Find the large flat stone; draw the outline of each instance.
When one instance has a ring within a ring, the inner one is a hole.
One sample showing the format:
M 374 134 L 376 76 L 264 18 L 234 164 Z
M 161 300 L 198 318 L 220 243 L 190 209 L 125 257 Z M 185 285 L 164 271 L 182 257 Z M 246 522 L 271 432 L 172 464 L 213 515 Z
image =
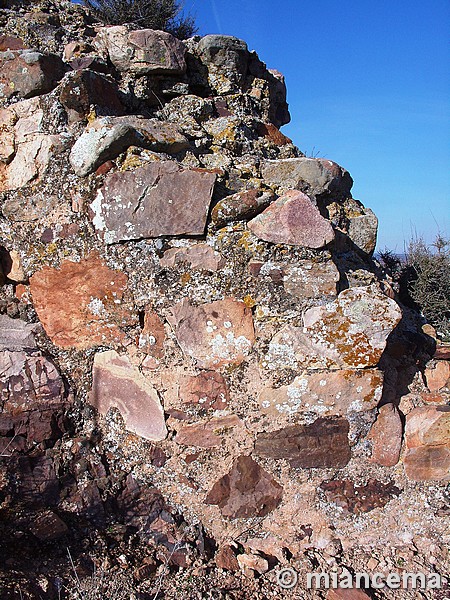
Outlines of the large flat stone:
M 242 363 L 250 352 L 255 339 L 251 310 L 242 302 L 229 297 L 222 300 L 194 307 L 188 300 L 184 299 L 172 308 L 172 314 L 168 319 L 174 328 L 177 340 L 184 353 L 195 359 L 201 368 L 219 368 L 224 365 Z
M 97 255 L 93 254 L 79 262 L 63 261 L 60 269 L 45 267 L 30 277 L 30 288 L 35 309 L 46 332 L 54 344 L 63 348 L 71 348 L 84 349 L 103 344 L 117 344 L 124 340 L 124 334 L 118 327 L 129 322 L 129 318 L 121 307 L 122 298 L 127 281 L 126 275 L 108 268 Z
M 121 356 L 114 350 L 98 353 L 94 357 L 92 390 L 90 396 L 90 402 L 101 414 L 106 415 L 111 408 L 118 408 L 124 420 L 126 429 L 148 440 L 156 441 L 164 439 L 167 434 L 163 410 L 157 393 L 149 381 L 145 379 L 138 369 L 134 368 L 127 356 Z
M 293 190 L 288 190 L 261 213 L 248 223 L 248 227 L 258 238 L 272 243 L 302 246 L 312 248 L 321 248 L 333 241 L 334 233 L 331 223 L 322 217 L 318 209 L 304 193 Z
M 304 327 L 286 325 L 275 335 L 270 344 L 265 364 L 270 369 L 290 367 L 327 368 L 333 369 L 344 368 L 358 369 L 376 366 L 385 348 L 388 336 L 401 319 L 401 311 L 396 302 L 385 296 L 376 286 L 352 288 L 343 291 L 334 302 L 307 310 L 304 315 Z
M 152 163 L 132 171 L 108 175 L 103 186 L 99 190 L 91 208 L 94 214 L 93 223 L 98 233 L 102 235 L 107 244 L 125 240 L 176 235 L 203 235 L 206 224 L 207 215 L 212 196 L 216 175 L 212 173 L 181 168 L 176 162 L 163 161 Z

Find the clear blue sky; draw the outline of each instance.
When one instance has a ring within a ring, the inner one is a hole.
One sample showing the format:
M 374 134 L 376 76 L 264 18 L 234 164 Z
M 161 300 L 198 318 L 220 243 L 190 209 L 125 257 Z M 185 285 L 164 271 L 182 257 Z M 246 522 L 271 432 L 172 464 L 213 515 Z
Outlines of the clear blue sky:
M 223 33 L 244 39 L 268 66 L 280 70 L 286 77 L 292 122 L 282 129 L 308 155 L 317 154 L 336 161 L 349 170 L 355 180 L 353 195 L 375 211 L 380 220 L 378 249 L 390 248 L 402 253 L 405 241 L 416 233 L 431 242 L 438 230 L 450 237 L 449 215 L 450 211 L 450 89 L 448 40 L 450 31 L 450 0 L 307 0 L 185 0 L 185 7 L 195 14 L 200 34 Z

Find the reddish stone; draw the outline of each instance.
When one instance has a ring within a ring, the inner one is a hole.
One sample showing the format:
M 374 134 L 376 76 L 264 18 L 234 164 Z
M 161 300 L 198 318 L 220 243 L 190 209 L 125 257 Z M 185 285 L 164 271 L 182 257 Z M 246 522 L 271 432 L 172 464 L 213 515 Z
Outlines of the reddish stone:
M 186 376 L 182 377 L 179 383 L 179 390 L 178 394 L 181 401 L 186 404 L 198 404 L 205 409 L 223 410 L 227 407 L 229 400 L 229 391 L 226 381 L 222 375 L 215 371 L 203 371 L 195 376 Z
M 243 427 L 243 422 L 235 415 L 230 415 L 226 416 L 213 418 L 208 421 L 186 425 L 182 425 L 179 429 L 175 439 L 178 444 L 186 446 L 195 446 L 203 448 L 210 448 L 220 446 L 223 438 L 220 430 L 227 431 L 236 427 Z
M 273 511 L 281 502 L 283 494 L 283 487 L 276 481 L 249 456 L 240 455 L 235 461 L 229 473 L 225 475 L 215 483 L 205 500 L 206 504 L 218 505 L 223 516 L 231 518 L 239 518 L 262 517 Z
M 202 235 L 205 229 L 208 210 L 212 195 L 215 178 L 215 174 L 184 169 L 174 161 L 158 161 L 131 171 L 110 174 L 106 176 L 104 185 L 99 191 L 91 207 L 94 214 L 93 223 L 97 231 L 108 244 L 123 240 L 157 237 L 171 235 Z
M 119 356 L 114 350 L 98 353 L 94 357 L 92 390 L 90 396 L 90 402 L 101 414 L 106 415 L 110 408 L 118 408 L 124 420 L 126 429 L 146 439 L 156 441 L 164 439 L 167 434 L 163 410 L 157 392 L 153 387 L 130 362 L 126 356 Z
M 276 459 L 285 459 L 295 468 L 342 468 L 349 462 L 351 455 L 348 437 L 349 423 L 345 418 L 319 418 L 310 425 L 293 425 L 280 430 L 258 434 L 255 444 L 255 454 L 265 457 Z
M 262 136 L 266 138 L 271 142 L 277 146 L 283 146 L 288 144 L 292 144 L 292 140 L 279 131 L 280 130 L 271 123 L 262 123 L 258 125 L 258 135 Z
M 199 366 L 205 368 L 217 368 L 229 364 L 240 364 L 248 355 L 255 340 L 252 315 L 251 310 L 242 302 L 229 297 L 224 299 L 196 307 L 192 306 L 188 300 L 184 299 L 172 308 L 172 314 L 168 319 L 174 328 L 177 340 L 184 353 L 196 359 Z
M 217 567 L 225 570 L 232 571 L 239 571 L 239 564 L 236 557 L 235 553 L 230 545 L 223 545 L 219 550 L 215 556 L 215 560 Z
M 353 588 L 337 588 L 335 589 L 329 589 L 327 593 L 326 600 L 370 600 L 370 597 L 366 593 L 359 589 Z
M 334 238 L 334 232 L 330 222 L 323 217 L 307 195 L 290 189 L 274 202 L 259 215 L 248 223 L 249 230 L 259 238 L 272 243 L 302 246 L 312 248 L 321 248 L 330 243 Z
M 396 407 L 392 404 L 386 404 L 380 407 L 376 421 L 372 426 L 367 438 L 372 444 L 372 449 L 371 462 L 385 466 L 393 466 L 397 464 L 399 459 L 402 443 L 402 436 L 403 428 L 400 415 Z
M 121 307 L 122 297 L 128 280 L 125 274 L 108 268 L 97 255 L 92 254 L 79 262 L 62 261 L 60 269 L 45 267 L 30 278 L 30 288 L 35 308 L 47 334 L 56 345 L 65 348 L 87 349 L 98 345 L 116 344 L 122 342 L 125 336 L 118 326 L 130 323 L 130 318 Z
M 68 533 L 68 527 L 60 517 L 52 511 L 48 510 L 40 514 L 34 519 L 30 529 L 31 533 L 37 537 L 40 541 L 47 542 L 58 539 Z
M 366 485 L 355 486 L 351 480 L 346 479 L 344 480 L 333 480 L 324 482 L 319 486 L 325 493 L 327 501 L 336 504 L 346 512 L 356 514 L 365 513 L 378 508 L 382 508 L 395 496 L 399 496 L 402 491 L 391 482 L 384 484 L 374 479 L 370 479 Z
M 4 52 L 8 50 L 12 51 L 24 49 L 25 47 L 22 39 L 21 38 L 6 34 L 0 36 L 0 52 Z
M 446 345 L 442 344 L 443 343 L 438 343 L 436 347 L 436 349 L 433 358 L 439 360 L 450 360 L 450 344 Z
M 427 367 L 425 370 L 425 377 L 427 386 L 430 391 L 433 392 L 437 391 L 446 386 L 447 383 L 450 377 L 450 362 L 446 360 L 440 360 L 442 361 L 437 361 L 433 368 Z
M 94 174 L 98 176 L 105 175 L 109 172 L 115 167 L 115 163 L 110 160 L 109 160 L 101 164 L 96 170 Z
M 163 322 L 159 316 L 154 311 L 147 309 L 144 316 L 144 325 L 138 341 L 138 345 L 141 350 L 147 354 L 155 358 L 160 359 L 164 356 L 164 349 L 165 331 Z
M 181 263 L 187 263 L 192 270 L 203 270 L 212 272 L 216 272 L 225 265 L 226 261 L 221 255 L 210 246 L 202 243 L 198 243 L 191 246 L 183 247 L 173 247 L 166 251 L 160 261 L 161 266 L 166 268 L 174 267 Z
M 222 226 L 231 221 L 240 220 L 246 220 L 250 219 L 256 215 L 269 205 L 275 198 L 274 194 L 271 190 L 257 189 L 250 189 L 225 197 L 216 204 L 212 210 L 211 215 L 211 219 L 216 226 Z

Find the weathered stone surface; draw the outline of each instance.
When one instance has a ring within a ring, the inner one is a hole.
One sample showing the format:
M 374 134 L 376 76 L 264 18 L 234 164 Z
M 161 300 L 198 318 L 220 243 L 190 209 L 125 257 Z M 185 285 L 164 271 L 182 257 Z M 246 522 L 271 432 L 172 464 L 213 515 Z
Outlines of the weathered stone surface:
M 4 52 L 8 50 L 12 51 L 24 49 L 25 47 L 22 39 L 18 37 L 6 34 L 2 34 L 0 37 L 0 52 Z
M 363 591 L 359 589 L 353 588 L 337 588 L 335 589 L 329 589 L 327 592 L 326 600 L 370 600 L 370 597 Z
M 308 196 L 301 192 L 289 190 L 269 206 L 263 212 L 248 223 L 249 229 L 259 238 L 272 243 L 303 246 L 311 248 L 322 248 L 334 239 L 334 232 L 330 222 L 323 218 Z
M 216 175 L 209 172 L 201 172 L 182 168 L 176 162 L 162 161 L 149 164 L 136 170 L 108 175 L 102 188 L 98 191 L 97 196 L 91 206 L 94 215 L 93 222 L 97 232 L 103 235 L 104 241 L 109 244 L 124 240 L 171 235 L 201 235 L 204 231 Z
M 60 269 L 45 267 L 30 277 L 30 288 L 35 308 L 44 329 L 55 345 L 65 348 L 83 349 L 102 344 L 118 344 L 125 338 L 118 326 L 129 323 L 129 318 L 120 307 L 127 280 L 126 275 L 108 268 L 97 255 L 93 254 L 79 262 L 63 261 Z
M 215 561 L 218 568 L 231 571 L 239 571 L 239 564 L 237 561 L 236 555 L 233 549 L 230 545 L 224 544 L 218 551 L 215 557 Z
M 0 109 L 0 161 L 4 163 L 8 163 L 14 155 L 15 151 L 15 141 L 14 130 L 13 128 L 17 118 L 12 110 L 6 109 Z
M 65 397 L 63 381 L 54 364 L 48 359 L 35 352 L 31 355 L 25 351 L 13 351 L 1 350 L 0 355 L 0 436 L 8 436 L 13 432 L 12 440 L 17 436 L 21 439 L 26 439 L 29 446 L 46 441 L 55 440 L 61 436 L 62 424 L 61 420 L 65 408 L 64 401 Z
M 121 72 L 131 72 L 137 75 L 152 74 L 179 75 L 184 73 L 186 69 L 184 44 L 167 32 L 145 29 L 130 31 L 124 26 L 101 27 L 95 40 L 99 47 L 106 50 L 112 63 Z
M 336 418 L 319 418 L 310 425 L 293 425 L 280 430 L 258 434 L 255 444 L 255 453 L 260 456 L 276 459 L 286 459 L 293 468 L 342 468 L 349 462 L 351 455 L 348 437 L 349 424 L 346 419 L 340 417 Z
M 53 511 L 47 510 L 38 515 L 33 522 L 30 528 L 31 533 L 37 537 L 40 541 L 47 542 L 56 540 L 68 533 L 69 529 L 62 519 L 56 514 Z
M 0 58 L 0 99 L 8 99 L 12 97 L 27 98 L 51 91 L 57 84 L 64 74 L 65 69 L 64 64 L 59 57 L 53 54 L 44 55 L 36 51 L 28 50 L 20 50 L 3 52 Z
M 212 247 L 207 244 L 200 243 L 185 247 L 174 247 L 166 251 L 160 261 L 161 267 L 174 267 L 181 263 L 185 263 L 189 264 L 192 270 L 203 270 L 212 272 L 216 272 L 224 266 L 226 262 L 225 258 L 221 256 L 219 252 L 215 251 Z
M 26 277 L 22 265 L 21 256 L 19 252 L 15 250 L 8 251 L 0 246 L 0 267 L 7 279 L 16 283 L 26 282 Z
M 319 196 L 323 194 L 331 194 L 345 197 L 349 194 L 353 183 L 352 179 L 347 171 L 332 161 L 321 159 L 301 157 L 287 159 L 266 161 L 262 168 L 262 175 L 265 182 L 269 185 L 283 189 L 294 189 L 303 191 L 314 196 Z
M 415 481 L 437 480 L 450 481 L 450 406 L 431 406 L 414 408 L 406 417 L 405 439 L 406 443 L 406 453 L 403 460 L 407 477 Z
M 449 380 L 450 376 L 450 362 L 446 360 L 442 360 L 436 362 L 433 368 L 428 366 L 425 370 L 425 376 L 426 382 L 428 389 L 432 392 L 437 391 L 446 386 Z
M 144 321 L 143 328 L 138 341 L 138 347 L 143 351 L 154 358 L 161 359 L 164 355 L 164 349 L 165 331 L 163 322 L 157 314 L 153 310 L 147 309 L 144 315 Z
M 0 350 L 19 351 L 25 349 L 31 349 L 36 348 L 36 344 L 34 336 L 37 326 L 36 324 L 29 324 L 19 319 L 13 319 L 6 315 L 0 315 Z
M 401 312 L 396 302 L 382 294 L 376 286 L 351 288 L 343 291 L 334 302 L 307 310 L 303 316 L 304 328 L 287 325 L 272 338 L 265 364 L 270 368 L 302 367 L 317 368 L 349 368 L 356 369 L 376 366 L 385 348 L 387 338 L 401 318 Z
M 221 417 L 215 417 L 207 421 L 185 425 L 181 425 L 175 438 L 175 440 L 178 444 L 186 446 L 195 446 L 203 448 L 210 448 L 220 446 L 223 438 L 223 432 L 239 427 L 243 427 L 243 423 L 235 414 Z
M 246 220 L 250 219 L 266 208 L 275 198 L 273 192 L 261 189 L 251 189 L 228 196 L 219 201 L 214 207 L 211 213 L 211 217 L 214 224 L 219 227 L 231 221 L 238 220 Z
M 267 414 L 278 415 L 283 414 L 290 416 L 307 412 L 316 413 L 321 416 L 336 415 L 344 416 L 351 413 L 370 410 L 376 407 L 381 397 L 383 385 L 383 373 L 375 368 L 367 370 L 342 370 L 322 373 L 306 372 L 295 378 L 291 384 L 277 388 L 265 388 L 260 391 L 259 398 L 261 411 Z
M 300 261 L 295 265 L 289 265 L 283 268 L 283 285 L 286 292 L 295 297 L 300 298 L 314 298 L 323 295 L 337 295 L 337 284 L 340 278 L 339 272 L 333 261 L 329 260 L 324 262 Z
M 90 403 L 104 416 L 110 408 L 118 408 L 124 420 L 126 429 L 146 439 L 154 441 L 165 439 L 167 433 L 163 410 L 156 391 L 152 386 L 131 363 L 127 357 L 118 355 L 114 350 L 97 353 L 94 357 L 92 390 L 90 396 Z
M 175 377 L 171 372 L 166 385 L 175 387 L 170 395 L 175 399 L 186 405 L 198 405 L 204 409 L 224 410 L 228 405 L 230 398 L 229 392 L 226 380 L 219 372 L 213 370 L 201 371 L 198 375 L 181 374 Z
M 372 255 L 376 246 L 378 226 L 378 220 L 376 216 L 370 208 L 365 207 L 362 212 L 364 214 L 348 217 L 348 236 L 355 245 L 366 253 Z
M 176 153 L 188 147 L 189 143 L 174 125 L 154 119 L 146 119 L 133 116 L 124 116 L 122 117 L 105 117 L 94 120 L 77 140 L 72 148 L 69 160 L 76 174 L 80 176 L 88 175 L 104 162 L 115 158 L 130 146 L 144 147 L 157 152 Z
M 319 486 L 325 493 L 327 501 L 335 504 L 341 508 L 346 512 L 356 514 L 365 513 L 375 509 L 384 507 L 394 496 L 399 496 L 402 491 L 391 482 L 385 484 L 375 479 L 370 479 L 366 485 L 356 485 L 350 480 L 346 479 L 344 480 L 333 480 L 324 482 Z
M 385 404 L 380 407 L 376 422 L 372 426 L 367 438 L 372 444 L 372 449 L 371 462 L 385 466 L 393 466 L 397 464 L 399 459 L 402 443 L 402 436 L 403 428 L 400 415 L 396 407 L 392 404 Z
M 221 35 L 207 35 L 201 39 L 198 45 L 199 56 L 201 60 L 208 67 L 208 81 L 211 88 L 218 94 L 227 94 L 231 92 L 238 91 L 244 82 L 248 64 L 249 55 L 247 44 L 243 41 L 233 36 Z
M 218 505 L 224 517 L 234 518 L 263 517 L 274 510 L 282 500 L 283 488 L 272 476 L 263 469 L 249 456 L 240 455 L 235 461 L 229 473 L 225 475 L 215 483 L 205 499 L 206 504 Z
M 237 556 L 237 560 L 242 571 L 246 574 L 248 570 L 255 571 L 261 574 L 267 572 L 269 569 L 269 565 L 267 560 L 263 557 L 252 554 L 240 554 Z
M 174 328 L 177 341 L 184 352 L 196 360 L 199 366 L 203 368 L 218 368 L 224 365 L 242 363 L 250 351 L 255 339 L 251 310 L 242 302 L 229 297 L 222 300 L 195 307 L 189 301 L 185 299 L 175 305 L 172 310 L 172 314 L 168 319 Z

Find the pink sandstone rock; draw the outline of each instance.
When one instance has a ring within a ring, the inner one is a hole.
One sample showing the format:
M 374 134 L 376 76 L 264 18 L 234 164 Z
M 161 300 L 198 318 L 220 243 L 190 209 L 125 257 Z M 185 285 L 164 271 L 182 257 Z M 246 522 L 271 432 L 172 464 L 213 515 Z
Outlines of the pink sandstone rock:
M 125 336 L 118 326 L 130 324 L 130 316 L 125 313 L 121 307 L 123 294 L 127 283 L 127 278 L 125 274 L 111 269 L 94 253 L 77 263 L 69 261 L 62 261 L 60 269 L 45 267 L 30 277 L 30 288 L 35 308 L 44 329 L 55 345 L 64 348 L 86 349 L 103 344 L 117 344 L 123 341 Z
M 318 209 L 304 193 L 292 190 L 288 190 L 260 214 L 249 222 L 248 226 L 254 235 L 263 240 L 278 244 L 296 245 L 311 248 L 321 248 L 330 243 L 334 238 L 334 233 L 331 223 L 322 217 Z
M 94 360 L 92 390 L 90 396 L 90 402 L 102 415 L 106 415 L 110 408 L 118 408 L 123 418 L 127 430 L 148 440 L 156 441 L 164 439 L 167 434 L 163 410 L 156 391 L 152 386 L 131 363 L 127 356 L 121 356 L 113 350 L 96 354 Z
M 379 410 L 377 420 L 372 426 L 367 438 L 372 444 L 372 453 L 370 461 L 383 466 L 395 466 L 398 462 L 401 450 L 403 427 L 399 412 L 393 404 L 384 404 Z
M 166 251 L 160 261 L 161 267 L 174 267 L 181 263 L 185 263 L 189 264 L 192 270 L 203 270 L 212 272 L 216 272 L 225 265 L 226 261 L 220 254 L 207 244 L 199 243 L 185 247 L 173 247 Z
M 215 417 L 207 421 L 185 425 L 181 425 L 175 438 L 175 440 L 178 444 L 186 446 L 195 446 L 203 448 L 210 448 L 220 446 L 222 441 L 221 429 L 225 431 L 239 427 L 243 427 L 243 422 L 235 415 L 227 415 L 229 416 Z
M 407 477 L 415 481 L 437 480 L 450 481 L 450 406 L 443 405 L 414 408 L 406 417 L 405 439 L 406 443 L 406 453 L 403 460 Z
M 155 358 L 160 359 L 164 356 L 164 349 L 165 331 L 163 322 L 156 312 L 146 309 L 144 317 L 144 325 L 138 340 L 138 346 L 140 350 Z
M 217 371 L 210 370 L 201 372 L 196 376 L 186 375 L 182 375 L 177 378 L 177 396 L 183 404 L 192 405 L 199 405 L 205 409 L 223 410 L 227 407 L 229 400 L 229 390 L 225 378 Z
M 283 488 L 272 476 L 261 467 L 249 456 L 240 455 L 234 462 L 230 471 L 215 483 L 205 499 L 206 504 L 218 505 L 223 516 L 233 518 L 263 517 L 274 510 L 280 504 L 283 494 Z
M 426 382 L 428 389 L 432 392 L 438 391 L 445 386 L 449 380 L 450 376 L 450 362 L 446 360 L 437 361 L 433 368 L 429 367 L 425 368 L 425 376 Z
M 259 395 L 260 408 L 263 413 L 277 416 L 283 414 L 290 416 L 304 412 L 316 412 L 318 416 L 338 415 L 345 416 L 350 413 L 371 410 L 376 407 L 381 397 L 383 385 L 383 373 L 375 368 L 367 370 L 343 370 L 317 373 L 311 372 L 305 372 L 300 376 L 296 377 L 291 384 L 277 388 L 263 388 Z
M 275 335 L 270 344 L 265 364 L 270 369 L 291 367 L 326 368 L 332 369 L 345 368 L 359 369 L 376 366 L 385 348 L 388 336 L 401 319 L 401 312 L 396 302 L 382 294 L 376 286 L 351 288 L 343 291 L 334 302 L 307 310 L 303 316 L 304 328 L 286 325 Z
M 172 314 L 168 319 L 174 328 L 177 341 L 184 352 L 196 360 L 199 366 L 203 368 L 219 368 L 224 365 L 242 363 L 250 351 L 255 339 L 251 310 L 242 302 L 229 297 L 224 299 L 195 307 L 185 298 L 172 308 Z
M 106 176 L 104 185 L 100 189 L 95 200 L 90 206 L 94 214 L 93 223 L 97 231 L 107 244 L 125 240 L 177 235 L 202 235 L 205 229 L 208 210 L 211 200 L 216 174 L 181 168 L 175 161 L 158 161 L 131 171 L 114 173 Z

